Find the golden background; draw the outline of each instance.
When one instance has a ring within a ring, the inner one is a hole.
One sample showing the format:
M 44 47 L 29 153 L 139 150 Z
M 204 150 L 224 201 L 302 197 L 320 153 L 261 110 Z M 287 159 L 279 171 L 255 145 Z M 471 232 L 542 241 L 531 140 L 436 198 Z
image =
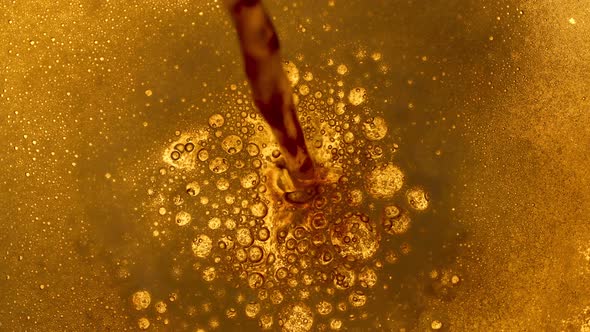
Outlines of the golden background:
M 399 267 L 379 270 L 379 294 L 366 304 L 369 317 L 352 319 L 345 313 L 339 314 L 345 331 L 420 331 L 438 328 L 435 319 L 447 331 L 590 331 L 590 158 L 590 100 L 590 5 L 583 0 L 501 1 L 450 0 L 444 1 L 274 1 L 266 2 L 279 33 L 284 58 L 295 61 L 300 71 L 311 70 L 316 81 L 337 80 L 336 65 L 346 63 L 348 83 L 368 89 L 373 109 L 387 119 L 390 137 L 400 146 L 395 158 L 411 180 L 426 187 L 431 197 L 430 214 L 425 215 L 430 231 L 411 233 L 415 256 Z M 258 323 L 239 312 L 238 317 L 227 320 L 223 304 L 207 309 L 208 287 L 202 279 L 192 279 L 190 269 L 175 277 L 174 266 L 182 257 L 179 243 L 159 241 L 152 231 L 158 208 L 151 209 L 147 194 L 150 178 L 166 165 L 161 157 L 177 131 L 191 131 L 224 106 L 229 84 L 243 86 L 244 78 L 235 32 L 219 1 L 108 1 L 3 1 L 0 5 L 0 130 L 2 171 L 0 177 L 0 331 L 105 331 L 138 330 L 138 318 L 148 317 L 153 331 L 258 329 Z M 130 301 L 134 292 L 148 288 L 153 296 L 169 301 L 166 314 L 138 312 Z M 432 272 L 460 276 L 460 282 L 447 289 L 442 279 L 432 278 Z M 173 292 L 183 301 L 167 300 Z M 234 288 L 224 296 L 235 299 Z M 210 324 L 216 316 L 221 326 Z

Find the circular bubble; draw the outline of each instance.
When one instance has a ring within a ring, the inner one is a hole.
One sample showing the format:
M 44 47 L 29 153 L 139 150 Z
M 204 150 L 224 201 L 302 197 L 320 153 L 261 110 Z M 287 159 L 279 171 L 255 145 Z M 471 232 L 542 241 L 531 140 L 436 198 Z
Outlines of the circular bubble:
M 259 155 L 260 151 L 259 146 L 254 143 L 250 143 L 246 146 L 246 150 L 250 156 L 254 157 Z
M 345 201 L 352 206 L 357 206 L 361 204 L 363 200 L 363 193 L 361 190 L 357 189 L 352 189 L 354 190 L 349 191 L 347 200 Z
M 257 234 L 258 236 L 258 240 L 261 241 L 265 241 L 269 239 L 270 237 L 270 231 L 268 228 L 264 227 L 260 228 Z
M 210 253 L 212 249 L 212 240 L 206 235 L 202 234 L 193 240 L 192 247 L 193 253 L 198 257 L 202 258 L 207 257 Z
M 258 202 L 254 204 L 253 204 L 250 209 L 253 216 L 259 218 L 263 218 L 267 215 L 268 211 L 268 207 L 262 202 Z
M 427 193 L 421 188 L 413 188 L 407 191 L 407 199 L 410 206 L 415 209 L 421 211 L 427 209 L 429 202 L 429 197 Z
M 208 222 L 208 227 L 213 230 L 220 228 L 221 224 L 221 219 L 217 217 L 212 217 Z
M 366 188 L 370 195 L 376 198 L 391 198 L 395 193 L 401 189 L 404 180 L 404 176 L 401 170 L 396 166 L 391 163 L 387 163 L 376 166 L 366 177 Z
M 346 109 L 346 105 L 342 102 L 338 102 L 334 107 L 334 111 L 336 115 L 341 115 L 345 113 Z
M 379 243 L 379 237 L 374 226 L 369 221 L 366 215 L 359 213 L 353 214 L 348 212 L 339 223 L 335 223 L 332 227 L 331 234 L 331 242 L 337 249 L 341 256 L 350 260 L 354 260 L 359 259 L 363 260 L 372 257 L 378 249 Z
M 269 330 L 272 328 L 273 324 L 273 318 L 271 315 L 267 314 L 262 314 L 259 320 L 259 327 L 263 330 Z
M 209 156 L 209 152 L 205 149 L 200 149 L 197 153 L 197 157 L 200 161 L 204 162 L 204 161 L 208 160 Z
M 180 159 L 181 153 L 177 151 L 173 151 L 170 156 L 172 160 L 176 161 L 176 160 Z
M 248 249 L 248 259 L 253 263 L 257 263 L 261 261 L 264 255 L 264 252 L 262 248 L 258 246 L 254 245 Z
M 167 304 L 165 302 L 161 301 L 160 301 L 156 303 L 155 306 L 156 311 L 161 314 L 165 313 L 167 310 Z
M 208 267 L 204 269 L 202 274 L 203 280 L 207 282 L 211 282 L 215 279 L 217 275 L 215 267 Z
M 223 173 L 224 172 L 228 170 L 230 165 L 227 159 L 219 157 L 215 157 L 209 164 L 209 169 L 213 172 L 217 174 Z
M 364 267 L 359 274 L 358 278 L 361 285 L 361 286 L 369 288 L 373 287 L 376 284 L 377 280 L 377 275 L 375 271 L 372 268 L 368 267 Z
M 361 291 L 354 291 L 349 295 L 348 299 L 350 304 L 354 307 L 361 307 L 365 305 L 367 300 L 367 296 Z
M 192 152 L 194 150 L 195 146 L 193 143 L 190 142 L 185 144 L 184 149 L 188 152 Z
M 147 308 L 150 305 L 151 301 L 151 296 L 149 292 L 145 290 L 141 290 L 134 293 L 132 297 L 132 301 L 134 305 L 136 310 L 143 310 Z
M 295 64 L 293 62 L 289 61 L 285 61 L 283 64 L 283 69 L 292 87 L 293 87 L 298 84 L 299 78 L 299 71 Z
M 177 213 L 175 219 L 177 225 L 180 226 L 184 226 L 190 223 L 192 218 L 189 212 L 181 211 Z
M 194 196 L 198 195 L 200 192 L 200 187 L 198 183 L 196 182 L 191 182 L 186 185 L 186 191 L 189 195 Z
M 246 304 L 245 309 L 246 316 L 250 318 L 255 318 L 259 313 L 261 309 L 261 305 L 257 302 L 248 302 L 250 303 Z
M 229 189 L 230 184 L 228 180 L 224 178 L 219 178 L 216 183 L 216 187 L 221 191 L 225 191 L 225 190 Z
M 353 89 L 349 92 L 348 99 L 351 104 L 357 106 L 361 104 L 366 101 L 366 89 L 365 89 L 361 87 L 358 87 Z
M 335 287 L 341 290 L 347 289 L 353 286 L 356 280 L 356 275 L 353 270 L 348 269 L 343 266 L 339 266 L 338 268 L 333 271 L 333 280 Z
M 138 325 L 139 329 L 143 330 L 147 330 L 150 326 L 150 322 L 147 318 L 143 317 L 138 320 Z
M 343 324 L 342 320 L 336 318 L 332 318 L 330 321 L 330 328 L 333 330 L 339 330 L 342 328 Z
M 251 273 L 248 277 L 248 284 L 250 288 L 256 289 L 262 287 L 264 283 L 264 278 L 262 274 L 255 272 L 253 273 Z
M 386 211 L 382 222 L 385 231 L 390 234 L 394 235 L 398 235 L 406 233 L 409 229 L 411 225 L 411 220 L 409 214 L 405 211 L 398 208 L 394 206 L 388 206 L 385 211 Z M 392 217 L 388 217 L 389 214 Z M 389 210 L 390 213 L 388 213 L 388 208 Z M 397 209 L 397 212 L 394 210 Z
M 257 186 L 259 182 L 259 178 L 258 174 L 254 172 L 250 172 L 241 178 L 240 182 L 242 187 L 246 189 L 250 189 L 255 187 Z
M 325 301 L 321 301 L 316 305 L 316 309 L 319 314 L 324 316 L 329 314 L 332 312 L 333 308 L 332 304 L 329 302 Z
M 378 116 L 376 117 L 370 118 L 365 121 L 362 126 L 363 133 L 366 138 L 372 141 L 377 141 L 383 139 L 386 135 L 388 131 L 387 123 L 384 118 Z
M 236 232 L 236 240 L 238 244 L 245 247 L 249 246 L 253 243 L 254 239 L 253 239 L 251 231 L 247 228 L 238 228 Z
M 225 121 L 224 117 L 220 114 L 215 114 L 209 117 L 209 125 L 213 128 L 219 128 L 223 125 Z
M 238 136 L 234 135 L 230 135 L 225 138 L 224 139 L 221 144 L 222 149 L 227 153 L 231 155 L 240 152 L 243 148 L 243 144 L 242 139 Z
M 310 331 L 313 325 L 314 319 L 312 311 L 308 306 L 302 303 L 297 303 L 288 306 L 284 308 L 280 314 L 283 322 L 282 331 L 287 332 L 303 332 Z

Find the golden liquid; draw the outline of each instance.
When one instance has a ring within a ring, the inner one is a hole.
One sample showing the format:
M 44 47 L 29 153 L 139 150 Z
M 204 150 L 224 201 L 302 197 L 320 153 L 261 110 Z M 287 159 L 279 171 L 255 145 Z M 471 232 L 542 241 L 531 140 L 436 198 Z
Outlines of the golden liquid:
M 283 201 L 276 143 L 252 104 L 244 78 L 233 28 L 217 2 L 108 1 L 7 3 L 0 4 L 2 51 L 0 85 L 1 137 L 3 141 L 0 216 L 0 330 L 57 331 L 135 330 L 184 331 L 284 330 L 403 331 L 445 330 L 452 331 L 585 331 L 590 329 L 589 277 L 590 271 L 588 124 L 589 18 L 586 4 L 578 0 L 553 3 L 503 1 L 485 5 L 478 1 L 434 3 L 361 1 L 267 2 L 279 33 L 308 145 L 326 179 L 319 195 L 305 206 Z

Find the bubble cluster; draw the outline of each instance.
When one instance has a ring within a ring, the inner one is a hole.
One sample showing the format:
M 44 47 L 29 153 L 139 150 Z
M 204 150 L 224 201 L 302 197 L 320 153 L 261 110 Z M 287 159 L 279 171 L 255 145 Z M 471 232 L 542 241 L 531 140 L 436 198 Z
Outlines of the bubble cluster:
M 320 326 L 336 330 L 344 328 L 346 321 L 342 317 L 358 317 L 371 299 L 380 280 L 378 270 L 383 263 L 395 264 L 412 250 L 406 241 L 396 248 L 381 248 L 384 237 L 401 237 L 411 229 L 410 211 L 422 211 L 428 207 L 429 196 L 422 187 L 408 187 L 402 197 L 395 195 L 405 187 L 404 172 L 392 160 L 392 142 L 385 119 L 376 112 L 367 112 L 372 106 L 366 89 L 361 87 L 345 88 L 340 75 L 336 85 L 328 84 L 309 70 L 301 73 L 293 61 L 283 65 L 294 88 L 299 118 L 310 150 L 321 178 L 319 185 L 306 191 L 284 192 L 289 183 L 284 169 L 282 152 L 273 139 L 270 128 L 251 106 L 247 93 L 233 84 L 225 96 L 224 108 L 227 112 L 210 116 L 202 128 L 190 132 L 177 134 L 164 155 L 164 161 L 170 165 L 157 174 L 162 180 L 162 190 L 151 194 L 157 207 L 163 209 L 162 219 L 173 216 L 178 232 L 189 232 L 186 247 L 192 255 L 191 271 L 208 283 L 231 283 L 243 292 L 231 306 L 224 308 L 225 316 L 231 319 L 242 315 L 256 322 L 261 330 L 308 331 Z M 223 325 L 224 321 L 214 317 L 209 319 L 209 327 Z M 348 67 L 342 65 L 337 68 L 337 74 L 348 75 Z M 156 310 L 166 312 L 166 305 L 157 304 Z

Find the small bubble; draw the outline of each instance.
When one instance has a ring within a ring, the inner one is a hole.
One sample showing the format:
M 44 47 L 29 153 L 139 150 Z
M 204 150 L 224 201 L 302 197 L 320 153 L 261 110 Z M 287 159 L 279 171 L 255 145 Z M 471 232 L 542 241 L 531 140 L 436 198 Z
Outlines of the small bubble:
M 421 188 L 413 188 L 407 191 L 407 198 L 408 202 L 412 208 L 421 211 L 425 210 L 428 207 L 429 203 L 429 197 L 427 193 Z
M 374 117 L 369 119 L 364 122 L 362 127 L 363 133 L 367 139 L 372 140 L 370 141 L 375 141 L 383 139 L 386 135 L 388 131 L 387 122 L 381 117 Z
M 366 91 L 364 88 L 358 87 L 353 89 L 349 92 L 348 99 L 351 104 L 357 106 L 365 102 L 366 100 Z
M 213 129 L 219 128 L 223 126 L 225 121 L 223 116 L 220 114 L 213 114 L 209 119 L 209 124 Z
M 208 160 L 209 156 L 209 154 L 207 150 L 206 149 L 202 149 L 198 151 L 197 156 L 197 157 L 199 160 L 204 162 L 204 161 Z
M 251 273 L 248 277 L 248 284 L 250 288 L 255 289 L 262 287 L 264 284 L 264 278 L 262 274 L 255 272 L 253 273 Z
M 344 75 L 348 73 L 348 69 L 346 65 L 342 64 L 337 67 L 337 73 L 341 75 Z
M 228 170 L 230 165 L 227 159 L 219 157 L 215 157 L 209 164 L 209 169 L 213 172 L 217 174 L 223 173 L 224 172 Z
M 145 95 L 149 97 L 152 96 L 153 92 L 152 90 L 148 89 L 149 90 L 145 90 Z
M 391 163 L 387 163 L 376 166 L 366 177 L 366 188 L 370 195 L 376 198 L 390 198 L 401 189 L 404 181 L 404 176 L 401 170 L 396 166 Z
M 176 160 L 180 159 L 181 155 L 180 152 L 177 151 L 173 151 L 170 156 L 172 160 L 176 161 Z
M 162 207 L 160 207 L 158 211 L 159 214 L 161 215 L 165 215 L 167 212 L 166 208 Z
M 435 320 L 431 322 L 431 328 L 434 330 L 438 330 L 442 328 L 443 324 L 439 320 Z
M 193 143 L 190 142 L 186 144 L 185 145 L 184 147 L 187 152 L 192 152 L 194 150 L 195 146 Z
M 200 187 L 198 183 L 196 182 L 191 182 L 186 185 L 186 192 L 191 196 L 195 196 L 199 194 L 200 192 Z
M 249 155 L 253 157 L 257 156 L 260 152 L 260 150 L 258 146 L 254 143 L 249 143 L 246 148 L 247 151 Z
M 221 227 L 221 219 L 217 217 L 214 217 L 210 219 L 208 223 L 208 227 L 213 230 L 217 229 Z
M 259 178 L 258 174 L 254 172 L 251 172 L 242 177 L 240 181 L 242 187 L 246 189 L 250 189 L 255 187 L 257 186 L 259 182 Z
M 225 190 L 229 189 L 230 185 L 229 181 L 228 180 L 224 178 L 219 178 L 216 183 L 216 187 L 221 191 L 225 191 Z
M 199 235 L 198 237 L 193 240 L 192 247 L 193 253 L 198 257 L 203 258 L 208 256 L 212 249 L 212 240 L 206 235 Z
M 147 318 L 143 317 L 138 320 L 138 325 L 139 329 L 143 330 L 147 330 L 150 326 L 150 322 Z
M 259 218 L 263 218 L 267 215 L 268 211 L 268 207 L 262 202 L 258 202 L 254 204 L 253 204 L 250 209 L 253 216 Z
M 151 296 L 149 292 L 145 290 L 141 290 L 143 291 L 138 291 L 134 293 L 132 297 L 132 301 L 134 305 L 136 310 L 142 310 L 146 309 L 149 305 L 151 301 Z
M 224 151 L 230 155 L 235 154 L 241 151 L 243 147 L 242 139 L 238 136 L 234 135 L 229 135 L 222 141 L 221 146 Z
M 254 240 L 251 231 L 247 228 L 239 228 L 236 232 L 236 239 L 237 243 L 244 247 L 248 247 L 252 244 Z
M 190 223 L 192 218 L 190 214 L 189 213 L 184 211 L 181 211 L 177 213 L 175 220 L 177 225 L 180 226 L 184 226 Z
M 255 318 L 259 313 L 261 309 L 261 307 L 259 303 L 255 302 L 249 302 L 245 307 L 245 313 L 247 317 L 251 318 Z

